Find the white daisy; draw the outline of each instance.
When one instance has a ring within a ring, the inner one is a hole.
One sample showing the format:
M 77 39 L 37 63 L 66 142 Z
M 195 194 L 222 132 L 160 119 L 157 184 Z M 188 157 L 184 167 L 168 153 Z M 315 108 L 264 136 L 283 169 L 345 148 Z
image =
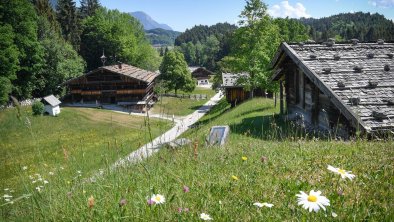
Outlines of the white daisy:
M 3 196 L 5 199 L 9 199 L 13 197 L 7 194 L 5 194 Z
M 44 184 L 48 184 L 49 182 L 46 180 L 43 181 Z
M 312 210 L 316 212 L 321 208 L 324 210 L 326 209 L 325 206 L 330 206 L 329 200 L 324 196 L 321 196 L 321 191 L 314 192 L 316 191 L 312 190 L 309 193 L 309 195 L 302 191 L 299 192 L 301 193 L 296 195 L 298 198 L 298 205 L 303 205 L 304 210 L 305 209 L 309 209 L 309 212 L 313 211 Z
M 38 192 L 41 192 L 41 187 L 39 186 L 35 188 Z
M 165 197 L 163 195 L 157 194 L 153 194 L 151 198 L 151 202 L 152 201 L 156 204 L 161 204 L 165 202 Z
M 260 208 L 261 208 L 265 206 L 266 207 L 270 208 L 274 206 L 273 204 L 268 203 L 264 202 L 264 203 L 257 202 L 252 205 L 259 207 Z
M 334 217 L 334 218 L 338 216 L 335 212 L 332 212 L 332 217 Z
M 54 173 L 53 172 L 49 172 L 49 175 L 54 175 Z
M 204 220 L 205 221 L 212 220 L 212 217 L 211 219 L 210 215 L 203 213 L 200 214 L 200 219 Z
M 27 166 L 23 166 L 22 169 L 23 170 L 27 170 L 29 168 Z
M 342 179 L 343 179 L 347 178 L 351 180 L 356 176 L 353 174 L 351 174 L 351 171 L 346 171 L 343 169 L 337 168 L 330 165 L 328 165 L 327 169 L 335 173 L 340 174 Z

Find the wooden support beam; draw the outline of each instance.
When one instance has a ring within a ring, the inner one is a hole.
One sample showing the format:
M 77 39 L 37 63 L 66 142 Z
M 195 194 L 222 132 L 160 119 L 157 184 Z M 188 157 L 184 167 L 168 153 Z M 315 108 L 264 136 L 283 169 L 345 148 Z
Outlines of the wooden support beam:
M 283 81 L 281 80 L 279 81 L 280 87 L 280 114 L 283 115 L 284 113 L 284 108 L 283 93 Z
M 313 84 L 312 93 L 312 100 L 313 104 L 312 109 L 312 123 L 315 125 L 319 124 L 318 123 L 319 107 L 319 94 L 320 92 L 318 87 L 314 85 Z

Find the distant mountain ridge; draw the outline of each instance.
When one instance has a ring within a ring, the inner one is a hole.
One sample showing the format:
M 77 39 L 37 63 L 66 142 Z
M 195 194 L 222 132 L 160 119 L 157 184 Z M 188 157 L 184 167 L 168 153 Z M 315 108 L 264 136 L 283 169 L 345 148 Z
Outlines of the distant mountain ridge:
M 150 30 L 160 28 L 166 30 L 174 31 L 173 30 L 170 26 L 169 26 L 166 24 L 161 24 L 154 20 L 147 14 L 144 12 L 141 11 L 138 11 L 129 13 L 131 15 L 141 22 L 145 30 Z

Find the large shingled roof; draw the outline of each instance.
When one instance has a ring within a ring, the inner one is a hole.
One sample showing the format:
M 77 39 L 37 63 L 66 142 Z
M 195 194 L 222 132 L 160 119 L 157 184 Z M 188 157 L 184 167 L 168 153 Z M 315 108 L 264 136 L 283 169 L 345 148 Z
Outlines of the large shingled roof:
M 351 44 L 305 44 L 289 45 L 283 42 L 272 64 L 274 68 L 279 63 L 284 53 L 292 59 L 315 84 L 322 92 L 326 94 L 342 113 L 349 119 L 356 122 L 368 131 L 394 129 L 394 61 L 393 57 L 394 49 L 393 43 L 359 43 L 355 41 Z M 272 77 L 275 81 L 281 76 L 279 71 Z
M 151 83 L 159 74 L 157 73 L 145 70 L 129 65 L 125 64 L 121 64 L 121 68 L 120 69 L 119 65 L 105 66 L 98 69 L 102 69 L 107 70 L 109 71 L 120 74 L 139 80 L 147 83 Z
M 79 76 L 69 80 L 62 84 L 66 84 L 72 82 L 72 81 L 97 72 L 104 70 L 126 76 L 146 83 L 149 84 L 154 81 L 156 77 L 157 77 L 161 74 L 159 73 L 153 72 L 138 68 L 130 65 L 124 64 L 119 64 L 115 65 L 107 66 L 100 67 L 85 74 L 86 75 Z

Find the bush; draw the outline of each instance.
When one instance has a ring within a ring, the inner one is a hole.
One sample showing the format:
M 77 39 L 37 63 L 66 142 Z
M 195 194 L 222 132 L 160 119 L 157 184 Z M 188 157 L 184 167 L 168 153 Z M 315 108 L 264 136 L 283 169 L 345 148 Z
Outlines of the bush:
M 37 101 L 33 103 L 32 107 L 33 115 L 42 115 L 44 112 L 44 104 L 42 102 L 38 101 Z

